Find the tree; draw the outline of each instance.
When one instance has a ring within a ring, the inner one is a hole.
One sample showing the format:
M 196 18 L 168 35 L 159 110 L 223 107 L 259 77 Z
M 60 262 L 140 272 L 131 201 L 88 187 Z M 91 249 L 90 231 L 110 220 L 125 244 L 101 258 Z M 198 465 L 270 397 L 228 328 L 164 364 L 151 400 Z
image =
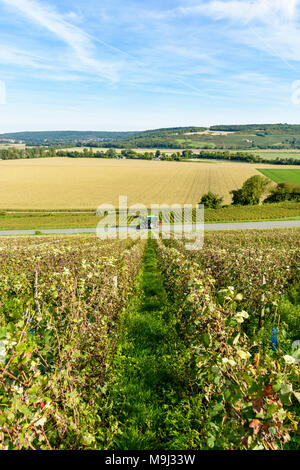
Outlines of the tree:
M 193 151 L 191 150 L 183 150 L 182 153 L 182 158 L 185 159 L 191 159 L 193 156 Z
M 270 194 L 264 201 L 265 203 L 280 202 L 288 200 L 293 201 L 300 201 L 300 186 L 294 184 L 289 182 L 282 182 L 277 184 L 276 188 L 273 189 Z
M 263 177 L 259 175 L 256 175 L 246 180 L 241 189 L 231 191 L 233 198 L 232 205 L 256 205 L 260 203 L 260 199 L 266 191 L 269 186 L 270 186 L 271 182 L 268 178 Z
M 106 158 L 115 158 L 117 157 L 117 153 L 114 149 L 110 148 L 110 149 L 106 151 Z
M 242 188 L 240 189 L 231 191 L 230 194 L 232 194 L 232 205 L 246 205 L 250 204 L 248 196 L 245 193 Z
M 201 199 L 200 204 L 203 204 L 205 208 L 213 209 L 217 209 L 220 208 L 223 201 L 223 198 L 211 192 L 207 192 L 209 193 L 204 194 Z

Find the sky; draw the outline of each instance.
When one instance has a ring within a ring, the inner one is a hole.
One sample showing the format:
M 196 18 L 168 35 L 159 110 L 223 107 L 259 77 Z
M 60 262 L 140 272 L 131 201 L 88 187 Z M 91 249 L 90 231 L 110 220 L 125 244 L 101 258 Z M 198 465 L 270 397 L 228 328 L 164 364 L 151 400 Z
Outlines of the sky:
M 140 130 L 179 126 L 208 126 L 218 124 L 260 123 L 300 123 L 300 0 L 0 0 L 0 133 L 31 130 Z

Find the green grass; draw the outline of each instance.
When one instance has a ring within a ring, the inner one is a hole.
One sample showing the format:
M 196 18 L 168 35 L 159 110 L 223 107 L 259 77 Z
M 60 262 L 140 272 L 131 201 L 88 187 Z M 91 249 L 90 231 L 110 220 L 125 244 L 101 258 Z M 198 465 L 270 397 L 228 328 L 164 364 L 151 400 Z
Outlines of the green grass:
M 186 146 L 187 147 L 196 149 L 198 148 L 200 149 L 204 147 L 209 147 L 213 149 L 215 148 L 215 145 L 212 143 L 210 143 L 203 141 L 193 139 L 185 138 L 187 139 L 181 138 L 183 139 L 176 139 L 176 143 L 181 145 L 182 144 Z
M 65 228 L 89 228 L 96 227 L 100 219 L 94 215 L 78 215 L 60 214 L 50 215 L 46 213 L 43 215 L 25 215 L 13 214 L 0 216 L 0 230 L 31 230 Z
M 188 448 L 188 437 L 181 436 L 180 428 L 189 429 L 189 418 L 185 416 L 184 395 L 187 386 L 185 374 L 186 349 L 177 335 L 175 327 L 175 320 L 163 286 L 161 276 L 157 268 L 156 255 L 153 241 L 149 239 L 146 249 L 143 269 L 138 279 L 136 295 L 132 300 L 130 307 L 123 316 L 120 329 L 120 340 L 119 347 L 112 366 L 114 379 L 110 386 L 109 399 L 111 403 L 110 410 L 110 420 L 113 416 L 112 427 L 115 431 L 108 439 L 108 449 L 121 450 L 150 450 Z
M 54 229 L 81 228 L 96 228 L 100 218 L 92 214 L 87 213 L 83 214 L 57 213 L 28 213 L 22 214 L 18 212 L 12 213 L 4 213 L 0 214 L 0 230 L 31 230 Z M 281 220 L 298 220 L 300 216 L 300 203 L 279 203 L 277 204 L 268 204 L 257 206 L 228 206 L 224 208 L 214 210 L 210 209 L 205 209 L 205 223 L 218 222 L 231 222 L 254 221 Z
M 276 183 L 284 182 L 288 182 L 300 185 L 300 169 L 259 169 L 259 170 L 262 174 L 266 176 Z
M 277 203 L 275 204 L 264 204 L 257 206 L 229 206 L 218 209 L 205 209 L 205 222 L 209 223 L 212 222 L 231 222 L 254 221 L 281 220 L 298 220 L 300 216 L 300 203 Z

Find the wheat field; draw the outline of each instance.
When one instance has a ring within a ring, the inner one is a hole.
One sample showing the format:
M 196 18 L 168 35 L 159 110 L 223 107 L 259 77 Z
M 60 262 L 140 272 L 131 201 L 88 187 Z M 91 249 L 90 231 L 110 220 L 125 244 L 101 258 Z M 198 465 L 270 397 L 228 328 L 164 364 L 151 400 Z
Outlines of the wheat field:
M 18 160 L 0 161 L 0 209 L 52 209 L 95 208 L 104 203 L 117 205 L 119 195 L 127 195 L 129 204 L 142 203 L 148 206 L 159 203 L 197 204 L 204 193 L 210 190 L 224 196 L 224 203 L 230 203 L 231 199 L 229 192 L 233 189 L 239 188 L 248 177 L 259 174 L 255 167 L 267 168 L 271 166 L 228 162 L 220 163 L 174 162 L 131 160 L 97 159 L 72 159 L 58 158 Z

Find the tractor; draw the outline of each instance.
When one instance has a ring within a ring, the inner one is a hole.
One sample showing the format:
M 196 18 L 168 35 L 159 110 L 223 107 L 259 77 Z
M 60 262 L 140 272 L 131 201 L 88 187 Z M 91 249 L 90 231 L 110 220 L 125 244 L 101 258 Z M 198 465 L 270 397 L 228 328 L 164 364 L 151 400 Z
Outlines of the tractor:
M 159 220 L 158 216 L 150 215 L 146 216 L 140 216 L 139 219 L 139 224 L 137 227 L 137 229 L 158 229 L 159 227 Z

